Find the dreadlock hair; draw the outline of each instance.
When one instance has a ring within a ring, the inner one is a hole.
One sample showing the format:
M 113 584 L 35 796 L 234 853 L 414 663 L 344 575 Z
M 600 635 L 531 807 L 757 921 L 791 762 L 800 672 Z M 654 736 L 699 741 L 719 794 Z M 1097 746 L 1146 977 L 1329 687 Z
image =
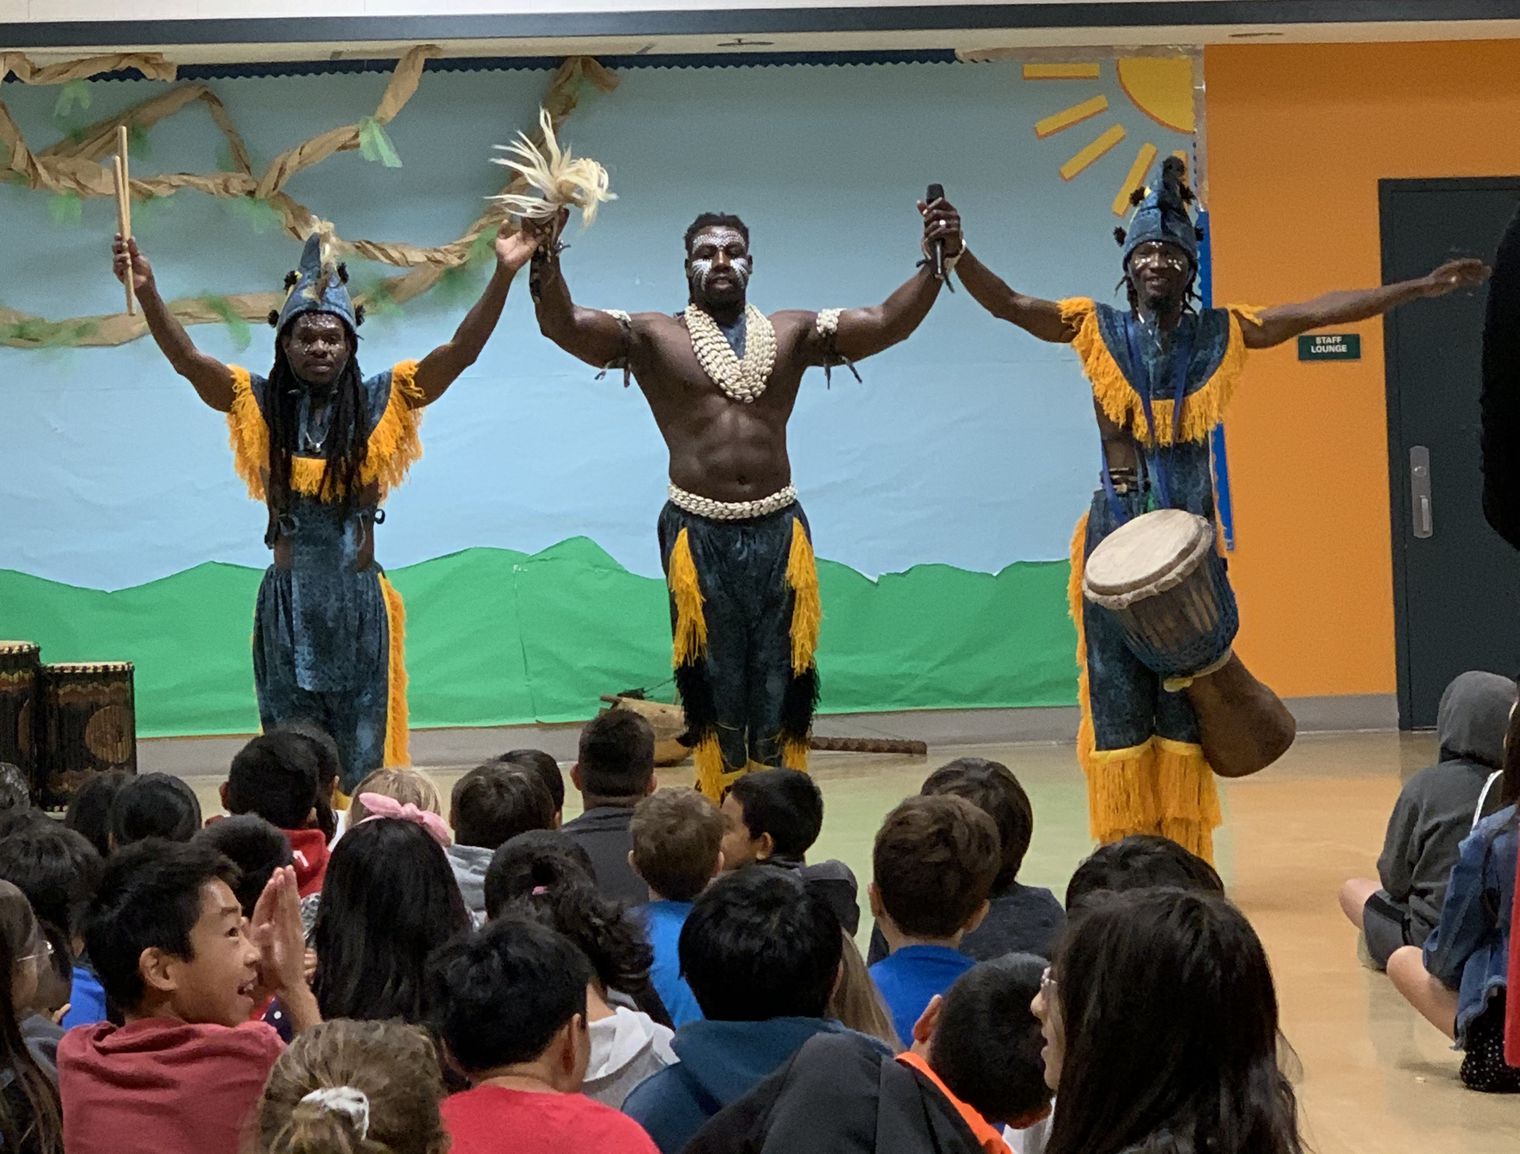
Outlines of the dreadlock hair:
M 730 227 L 737 231 L 748 245 L 750 238 L 748 227 L 737 215 L 707 212 L 699 215 L 686 231 L 684 238 L 685 251 L 689 257 L 694 239 L 702 230 L 715 227 Z
M 365 459 L 369 432 L 362 378 L 350 329 L 350 357 L 334 385 L 330 429 L 326 449 L 327 461 L 318 495 L 322 500 L 339 505 L 345 520 L 357 494 L 361 469 Z M 275 520 L 290 507 L 291 462 L 297 434 L 297 407 L 304 386 L 291 368 L 283 345 L 298 315 L 276 337 L 274 364 L 269 377 L 267 418 L 270 428 L 270 455 L 267 487 L 272 539 Z

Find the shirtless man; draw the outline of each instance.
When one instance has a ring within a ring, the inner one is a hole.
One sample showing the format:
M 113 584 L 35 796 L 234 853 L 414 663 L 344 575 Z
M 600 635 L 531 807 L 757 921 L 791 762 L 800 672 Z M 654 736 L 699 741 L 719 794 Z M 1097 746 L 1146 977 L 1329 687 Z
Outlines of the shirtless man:
M 715 800 L 738 775 L 753 767 L 783 765 L 804 770 L 818 686 L 815 658 L 820 610 L 810 531 L 793 484 L 785 434 L 803 374 L 811 366 L 849 365 L 906 339 L 926 316 L 942 286 L 926 263 L 882 304 L 871 308 L 780 312 L 768 317 L 746 301 L 754 265 L 747 226 L 736 216 L 711 213 L 700 215 L 684 235 L 689 304 L 676 314 L 606 312 L 574 304 L 553 246 L 542 243 L 535 257 L 536 310 L 542 332 L 569 353 L 597 367 L 619 367 L 639 383 L 669 449 L 669 499 L 659 519 L 659 543 L 670 592 L 676 678 L 688 725 L 685 741 L 695 747 L 698 785 Z M 940 241 L 951 265 L 962 244 L 953 208 L 942 200 L 920 205 L 925 250 Z

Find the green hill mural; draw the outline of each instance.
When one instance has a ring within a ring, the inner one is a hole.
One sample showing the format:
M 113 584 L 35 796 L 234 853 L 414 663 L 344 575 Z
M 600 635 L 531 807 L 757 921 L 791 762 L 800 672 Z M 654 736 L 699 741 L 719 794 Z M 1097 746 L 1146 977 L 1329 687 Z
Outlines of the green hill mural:
M 598 695 L 667 681 L 670 657 L 668 613 L 662 582 L 630 573 L 591 540 L 580 536 L 533 554 L 477 547 L 388 572 L 407 602 L 411 718 L 414 728 L 581 721 L 596 712 Z M 825 713 L 918 709 L 1072 705 L 1075 700 L 1074 635 L 1064 607 L 1069 568 L 1066 562 L 1019 563 L 991 575 L 929 563 L 873 580 L 839 563 L 819 562 L 825 616 L 819 654 Z M 46 661 L 135 661 L 140 736 L 240 733 L 257 730 L 249 648 L 253 604 L 261 572 L 248 567 L 210 562 L 145 585 L 109 592 L 64 585 L 11 570 L 0 570 L 0 636 L 37 641 Z M 671 699 L 669 684 L 650 696 Z

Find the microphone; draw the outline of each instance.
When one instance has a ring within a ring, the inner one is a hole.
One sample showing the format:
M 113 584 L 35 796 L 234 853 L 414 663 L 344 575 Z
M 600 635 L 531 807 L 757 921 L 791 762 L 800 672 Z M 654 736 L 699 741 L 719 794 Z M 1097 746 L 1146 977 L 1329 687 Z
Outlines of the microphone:
M 943 282 L 946 276 L 945 267 L 944 242 L 943 238 L 938 238 L 931 242 L 930 251 L 933 273 L 936 279 Z M 928 186 L 926 194 L 926 204 L 931 205 L 944 198 L 944 190 L 942 184 L 934 183 Z

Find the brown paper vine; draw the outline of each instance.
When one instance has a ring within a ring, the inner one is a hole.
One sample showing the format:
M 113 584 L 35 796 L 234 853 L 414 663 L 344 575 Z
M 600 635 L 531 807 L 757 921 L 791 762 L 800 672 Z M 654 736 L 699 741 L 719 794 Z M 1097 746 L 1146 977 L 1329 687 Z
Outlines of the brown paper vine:
M 197 103 L 203 104 L 226 140 L 234 171 L 205 174 L 166 174 L 130 181 L 134 200 L 153 200 L 189 190 L 220 198 L 253 200 L 274 209 L 286 234 L 304 240 L 317 217 L 282 190 L 291 177 L 336 153 L 361 149 L 368 126 L 363 121 L 326 131 L 282 153 L 257 175 L 246 146 L 220 98 L 206 85 L 197 83 L 177 87 L 87 127 L 41 152 L 32 152 L 2 99 L 0 103 L 0 178 L 40 190 L 83 198 L 115 196 L 109 161 L 119 124 L 143 130 Z M 410 271 L 385 279 L 355 300 L 373 306 L 396 306 L 429 291 L 451 270 L 467 264 L 487 233 L 494 235 L 508 218 L 500 207 L 490 202 L 458 240 L 431 248 L 398 241 L 337 239 L 338 251 Z M 115 313 L 54 321 L 0 306 L 0 346 L 21 348 L 118 346 L 147 334 L 144 318 Z M 107 72 L 135 69 L 151 80 L 173 82 L 177 68 L 157 54 L 121 54 L 92 57 L 40 67 L 18 53 L 0 53 L 0 81 L 11 74 L 25 84 L 59 85 Z M 577 106 L 587 85 L 604 93 L 616 88 L 617 77 L 591 57 L 572 57 L 557 69 L 542 101 L 556 131 Z M 284 300 L 280 292 L 266 292 L 174 300 L 168 307 L 184 325 L 226 323 L 231 316 L 259 323 Z M 415 95 L 426 61 L 441 54 L 435 45 L 414 46 L 400 59 L 369 122 L 389 124 Z M 501 191 L 522 192 L 526 182 L 515 176 Z

